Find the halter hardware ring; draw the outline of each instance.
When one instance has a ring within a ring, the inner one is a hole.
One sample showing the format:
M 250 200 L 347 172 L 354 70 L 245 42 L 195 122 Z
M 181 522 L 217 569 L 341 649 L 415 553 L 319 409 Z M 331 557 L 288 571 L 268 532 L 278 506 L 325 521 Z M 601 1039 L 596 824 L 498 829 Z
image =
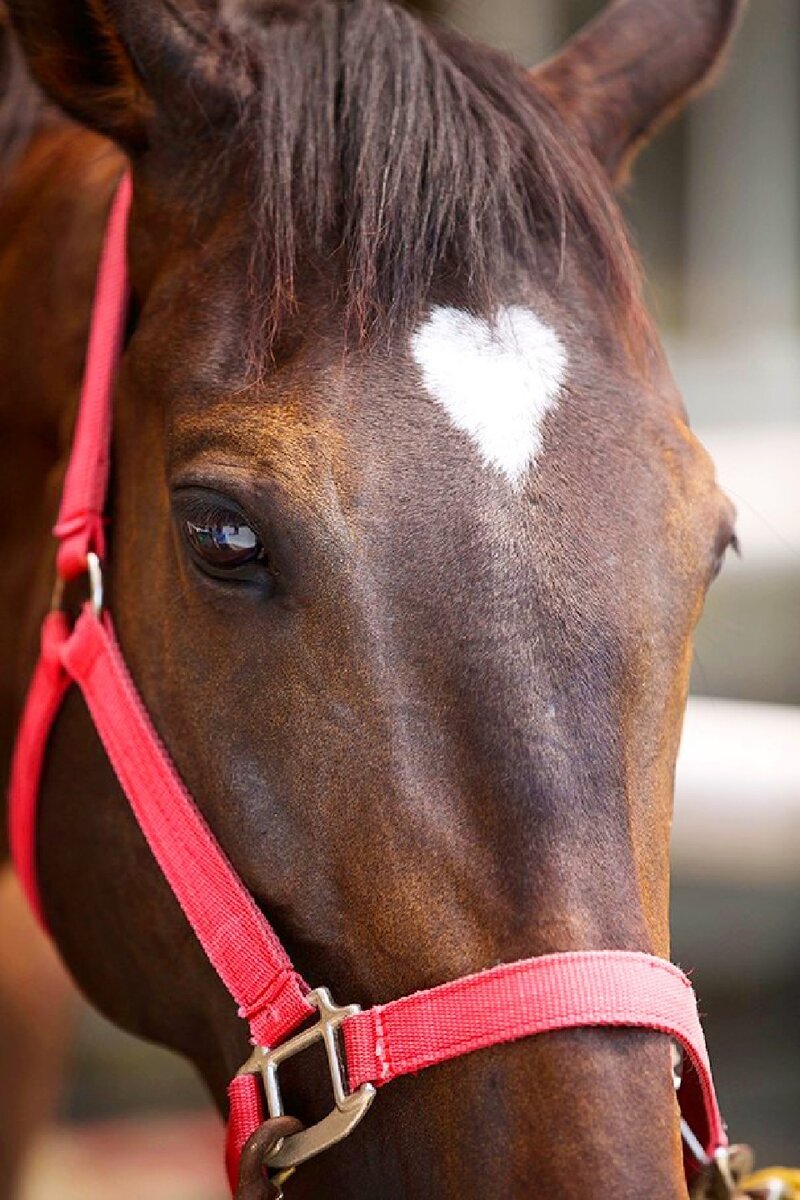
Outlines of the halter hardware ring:
M 102 566 L 98 555 L 93 551 L 88 551 L 87 556 L 87 569 L 89 585 L 89 598 L 93 613 L 98 618 L 102 615 L 104 599 L 104 592 Z
M 102 614 L 104 602 L 104 591 L 102 567 L 99 556 L 93 551 L 88 551 L 86 557 L 86 572 L 88 579 L 89 600 L 93 614 L 99 619 Z M 57 575 L 54 584 L 50 604 L 50 610 L 54 612 L 62 609 L 66 582 L 63 576 Z
M 361 1011 L 360 1005 L 336 1006 L 327 988 L 321 987 L 308 993 L 306 999 L 318 1010 L 319 1018 L 316 1024 L 302 1031 L 275 1048 L 257 1046 L 239 1071 L 239 1075 L 261 1073 L 268 1109 L 271 1118 L 284 1115 L 283 1100 L 278 1079 L 278 1069 L 281 1063 L 320 1041 L 324 1043 L 335 1104 L 334 1109 L 315 1125 L 280 1140 L 267 1158 L 269 1167 L 279 1170 L 294 1167 L 317 1155 L 349 1135 L 369 1109 L 375 1094 L 374 1085 L 365 1082 L 354 1092 L 347 1092 L 337 1039 L 338 1029 L 345 1020 Z

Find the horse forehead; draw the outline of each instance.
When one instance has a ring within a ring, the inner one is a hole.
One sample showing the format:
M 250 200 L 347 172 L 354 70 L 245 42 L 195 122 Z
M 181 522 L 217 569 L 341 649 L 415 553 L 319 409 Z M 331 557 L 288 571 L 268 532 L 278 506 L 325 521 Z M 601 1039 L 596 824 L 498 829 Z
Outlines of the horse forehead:
M 440 406 L 454 426 L 468 438 L 484 466 L 504 477 L 513 490 L 518 488 L 542 451 L 544 418 L 557 404 L 568 373 L 567 353 L 559 334 L 530 308 L 514 305 L 500 309 L 490 320 L 453 307 L 436 306 L 411 335 L 411 351 L 427 396 Z

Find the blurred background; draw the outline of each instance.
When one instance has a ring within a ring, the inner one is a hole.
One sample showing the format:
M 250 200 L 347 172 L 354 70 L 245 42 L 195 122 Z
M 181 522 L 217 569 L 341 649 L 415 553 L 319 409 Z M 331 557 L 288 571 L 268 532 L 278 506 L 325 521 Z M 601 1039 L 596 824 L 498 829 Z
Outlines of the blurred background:
M 722 482 L 738 507 L 742 558 L 731 557 L 710 596 L 697 641 L 693 688 L 679 769 L 674 840 L 673 957 L 692 974 L 700 996 L 720 1098 L 733 1138 L 754 1144 L 760 1165 L 800 1163 L 800 10 L 796 0 L 760 0 L 752 5 L 721 84 L 664 133 L 639 159 L 625 204 L 646 269 L 650 294 L 693 424 L 714 455 Z M 116 1032 L 87 1010 L 80 1011 L 56 1125 L 35 1152 L 21 1200 L 93 1200 L 113 1193 L 117 1200 L 216 1200 L 223 1196 L 218 1126 L 194 1077 L 178 1060 Z M 543 58 L 603 6 L 596 0 L 443 0 L 436 8 L 459 27 L 531 64 Z

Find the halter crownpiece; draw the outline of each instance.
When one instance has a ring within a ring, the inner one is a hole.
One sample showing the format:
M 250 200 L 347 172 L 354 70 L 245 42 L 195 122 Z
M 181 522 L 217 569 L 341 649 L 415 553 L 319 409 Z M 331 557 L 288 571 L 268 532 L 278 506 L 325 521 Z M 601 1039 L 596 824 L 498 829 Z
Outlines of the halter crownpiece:
M 695 997 L 687 977 L 670 962 L 645 953 L 611 950 L 559 953 L 504 964 L 361 1012 L 357 1004 L 338 1008 L 325 988 L 309 989 L 212 833 L 172 763 L 129 674 L 109 614 L 103 610 L 104 527 L 112 425 L 112 398 L 128 306 L 126 243 L 132 184 L 127 173 L 118 187 L 110 213 L 100 265 L 78 415 L 57 525 L 59 582 L 88 574 L 91 595 L 73 626 L 57 605 L 43 621 L 40 653 L 20 723 L 11 774 L 10 821 L 12 855 L 28 900 L 42 920 L 35 865 L 37 799 L 49 734 L 68 688 L 77 683 L 119 783 L 157 862 L 208 957 L 248 1025 L 254 1050 L 231 1084 L 226 1163 L 234 1191 L 243 1144 L 264 1120 L 264 1098 L 271 1117 L 282 1114 L 279 1065 L 320 1040 L 326 1050 L 333 1095 L 333 1110 L 317 1124 L 278 1143 L 268 1158 L 271 1167 L 292 1168 L 347 1136 L 369 1110 L 378 1089 L 395 1078 L 476 1050 L 545 1032 L 590 1026 L 640 1028 L 661 1032 L 682 1045 L 688 1065 L 678 1092 L 684 1125 L 696 1147 L 684 1139 L 687 1176 L 692 1179 L 700 1166 L 724 1157 L 727 1141 L 717 1103 Z

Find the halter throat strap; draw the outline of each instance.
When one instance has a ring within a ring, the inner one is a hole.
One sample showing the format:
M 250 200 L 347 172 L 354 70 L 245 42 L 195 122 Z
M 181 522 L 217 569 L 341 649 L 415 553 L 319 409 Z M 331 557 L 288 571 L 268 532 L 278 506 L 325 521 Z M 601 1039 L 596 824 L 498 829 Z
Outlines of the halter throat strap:
M 241 1147 L 264 1119 L 264 1101 L 272 1117 L 283 1112 L 278 1075 L 280 1063 L 321 1039 L 328 1053 L 335 1107 L 323 1122 L 280 1143 L 269 1160 L 278 1168 L 293 1166 L 339 1140 L 363 1117 L 377 1089 L 398 1077 L 473 1051 L 544 1032 L 589 1026 L 651 1029 L 680 1042 L 689 1063 L 679 1094 L 683 1116 L 700 1142 L 697 1155 L 685 1155 L 688 1175 L 727 1145 L 694 994 L 686 976 L 668 961 L 643 953 L 608 950 L 554 954 L 508 963 L 366 1010 L 336 1007 L 325 989 L 310 990 L 209 828 L 173 764 L 128 671 L 109 614 L 102 611 L 101 573 L 106 553 L 104 527 L 116 371 L 121 354 L 128 303 L 126 236 L 132 188 L 126 173 L 113 199 L 100 264 L 75 435 L 56 526 L 58 579 L 62 582 L 93 571 L 93 595 L 72 627 L 61 611 L 50 612 L 42 626 L 41 649 L 20 723 L 11 774 L 10 825 L 12 855 L 29 902 L 43 920 L 36 871 L 36 819 L 41 776 L 49 735 L 69 686 L 78 686 L 117 778 L 155 858 L 203 948 L 248 1027 L 254 1052 L 231 1084 L 227 1158 L 231 1188 L 235 1191 Z

